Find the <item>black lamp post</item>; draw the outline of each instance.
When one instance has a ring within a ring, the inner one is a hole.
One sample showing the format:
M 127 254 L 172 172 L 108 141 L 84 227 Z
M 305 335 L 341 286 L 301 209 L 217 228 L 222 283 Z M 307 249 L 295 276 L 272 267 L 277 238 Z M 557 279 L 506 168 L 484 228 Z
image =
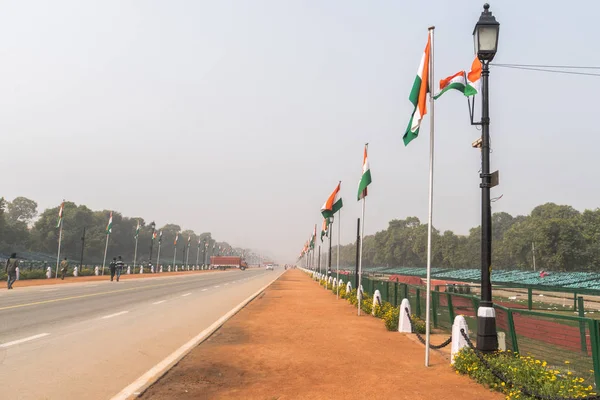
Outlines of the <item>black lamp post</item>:
M 488 79 L 489 75 L 489 64 L 493 59 L 497 51 L 499 24 L 489 10 L 489 4 L 485 3 L 483 12 L 473 31 L 475 51 L 482 64 L 482 111 L 481 118 L 482 134 L 481 139 L 482 167 L 481 171 L 482 209 L 481 238 L 481 300 L 477 315 L 478 316 L 477 349 L 486 352 L 496 351 L 498 347 L 498 341 L 496 327 L 495 312 L 492 301 L 491 278 L 492 226 L 490 192 L 492 185 L 492 174 L 490 174 L 489 97 Z
M 150 250 L 149 261 L 148 265 L 150 265 L 151 264 L 153 248 L 154 239 L 155 229 L 155 222 L 153 222 L 150 224 L 151 232 L 151 237 Z

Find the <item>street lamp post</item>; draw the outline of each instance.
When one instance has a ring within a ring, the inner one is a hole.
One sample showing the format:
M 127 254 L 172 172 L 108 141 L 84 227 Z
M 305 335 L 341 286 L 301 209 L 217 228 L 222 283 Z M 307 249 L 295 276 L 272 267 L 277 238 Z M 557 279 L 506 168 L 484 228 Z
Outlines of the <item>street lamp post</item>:
M 480 186 L 482 194 L 481 251 L 481 301 L 477 314 L 478 318 L 477 349 L 484 352 L 496 351 L 498 347 L 498 341 L 496 328 L 495 311 L 493 307 L 491 281 L 492 226 L 490 190 L 492 186 L 492 174 L 490 174 L 489 93 L 488 79 L 489 75 L 489 64 L 493 59 L 497 51 L 499 24 L 489 10 L 489 4 L 485 3 L 483 11 L 473 31 L 475 52 L 482 65 L 482 104 L 481 125 L 482 129 L 481 144 L 481 151 L 482 167 L 480 176 L 481 180 Z

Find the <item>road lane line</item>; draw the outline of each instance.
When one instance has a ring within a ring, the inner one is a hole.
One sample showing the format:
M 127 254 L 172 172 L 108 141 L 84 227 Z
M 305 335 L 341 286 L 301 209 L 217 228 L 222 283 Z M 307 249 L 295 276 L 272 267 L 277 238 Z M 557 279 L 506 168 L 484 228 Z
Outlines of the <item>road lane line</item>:
M 200 333 L 153 367 L 113 397 L 111 400 L 129 400 L 133 394 L 137 397 L 137 393 L 142 393 L 162 376 L 194 348 L 211 336 L 216 330 L 222 326 L 233 316 L 264 291 L 283 274 L 280 274 L 266 285 L 224 315 L 207 328 Z
M 191 295 L 191 293 L 185 293 L 187 294 L 183 294 L 182 297 L 185 297 Z
M 220 286 L 221 285 L 218 285 L 214 286 L 214 288 L 219 288 Z
M 44 337 L 49 335 L 49 333 L 44 333 L 40 334 L 9 342 L 1 344 L 0 343 L 0 348 L 6 348 L 15 345 L 33 340 Z
M 155 305 L 160 304 L 166 302 L 166 300 L 162 300 L 160 301 L 158 301 L 151 304 Z
M 206 289 L 202 289 L 201 291 L 207 291 L 209 289 L 204 288 Z
M 230 283 L 225 283 L 225 286 L 229 284 Z
M 106 319 L 121 315 L 128 313 L 130 311 L 122 311 L 120 312 L 108 315 L 101 317 L 101 319 Z
M 57 291 L 60 289 L 44 289 L 46 290 L 41 290 L 41 292 L 48 292 Z

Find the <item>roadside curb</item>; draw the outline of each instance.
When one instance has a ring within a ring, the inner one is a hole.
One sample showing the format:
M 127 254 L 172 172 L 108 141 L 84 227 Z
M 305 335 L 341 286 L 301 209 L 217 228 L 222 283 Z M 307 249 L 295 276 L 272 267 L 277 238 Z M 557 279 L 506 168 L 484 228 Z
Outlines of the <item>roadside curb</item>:
M 266 290 L 266 289 L 286 273 L 284 272 L 243 301 L 193 338 L 172 353 L 133 382 L 116 395 L 111 398 L 111 400 L 127 400 L 136 399 L 163 376 L 176 364 L 192 351 L 196 347 L 207 339 L 230 319 L 248 304 Z

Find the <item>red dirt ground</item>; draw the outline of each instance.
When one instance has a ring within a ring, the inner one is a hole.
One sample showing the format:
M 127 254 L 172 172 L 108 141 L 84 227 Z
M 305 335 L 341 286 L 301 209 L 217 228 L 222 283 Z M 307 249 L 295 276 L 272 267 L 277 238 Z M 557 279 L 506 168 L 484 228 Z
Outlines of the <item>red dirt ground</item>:
M 387 331 L 381 320 L 368 316 L 357 317 L 356 309 L 344 300 L 338 300 L 299 270 L 291 270 L 286 273 L 205 342 L 197 347 L 144 394 L 142 399 L 280 399 L 364 399 L 368 398 L 424 400 L 437 399 L 463 399 L 498 400 L 504 397 L 498 393 L 492 392 L 453 371 L 448 360 L 435 352 L 431 353 L 431 367 L 424 367 L 424 347 L 403 334 Z

